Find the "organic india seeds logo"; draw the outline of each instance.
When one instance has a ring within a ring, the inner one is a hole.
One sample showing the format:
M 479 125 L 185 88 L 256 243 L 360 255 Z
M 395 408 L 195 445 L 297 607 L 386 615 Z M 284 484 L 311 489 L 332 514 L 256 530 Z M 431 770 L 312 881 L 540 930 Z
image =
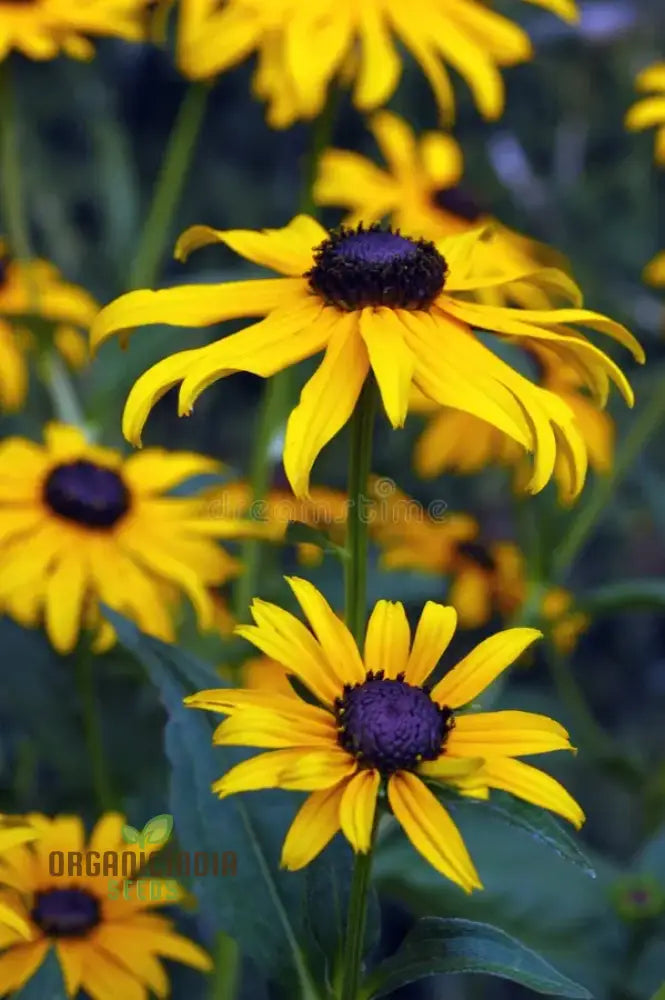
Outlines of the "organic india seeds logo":
M 237 861 L 235 852 L 182 851 L 168 844 L 174 827 L 173 817 L 169 814 L 161 814 L 149 819 L 141 831 L 128 824 L 123 825 L 121 835 L 128 849 L 101 852 L 92 850 L 72 852 L 54 851 L 49 854 L 49 873 L 55 878 L 95 877 L 101 875 L 108 878 L 108 895 L 110 899 L 126 898 L 147 901 L 176 901 L 181 895 L 179 879 L 221 877 L 237 874 Z

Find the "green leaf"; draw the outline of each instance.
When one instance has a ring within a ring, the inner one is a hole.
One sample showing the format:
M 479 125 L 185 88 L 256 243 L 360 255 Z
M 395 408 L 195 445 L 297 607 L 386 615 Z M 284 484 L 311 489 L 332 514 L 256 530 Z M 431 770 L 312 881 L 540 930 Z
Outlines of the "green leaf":
M 665 1000 L 665 980 L 651 998 L 651 1000 Z
M 608 614 L 624 608 L 665 608 L 665 580 L 661 579 L 646 578 L 609 584 L 588 593 L 580 595 L 577 602 L 580 609 L 585 611 L 592 615 Z
M 224 682 L 205 665 L 193 660 L 186 652 L 140 633 L 132 622 L 109 610 L 108 615 L 121 643 L 138 657 L 158 691 L 169 718 L 165 730 L 165 751 L 171 765 L 170 804 L 180 847 L 192 857 L 199 852 L 218 859 L 219 872 L 235 870 L 235 874 L 194 877 L 193 889 L 212 928 L 226 932 L 239 943 L 240 949 L 264 969 L 269 977 L 296 975 L 303 1000 L 317 997 L 299 945 L 304 933 L 303 906 L 304 874 L 280 871 L 279 861 L 284 837 L 301 799 L 291 793 L 266 791 L 245 796 L 237 795 L 221 801 L 210 791 L 212 782 L 247 755 L 233 748 L 212 748 L 212 725 L 209 713 L 185 707 L 182 699 L 194 690 L 196 685 L 182 683 L 182 677 L 206 678 L 201 686 L 223 688 Z M 235 866 L 225 863 L 225 857 L 235 859 Z
M 54 948 L 50 948 L 39 968 L 20 990 L 12 995 L 12 1000 L 67 1000 L 67 996 L 62 971 Z
M 308 544 L 316 546 L 325 552 L 335 554 L 341 559 L 347 559 L 347 552 L 345 548 L 333 542 L 325 533 L 306 524 L 298 522 L 289 522 L 282 543 L 291 545 L 302 544 Z
M 479 812 L 490 811 L 509 824 L 522 830 L 557 853 L 560 857 L 582 869 L 589 877 L 596 878 L 595 870 L 572 836 L 558 823 L 548 811 L 517 798 L 505 792 L 493 790 L 488 800 L 456 800 L 452 803 L 447 795 L 444 802 L 455 812 L 471 808 Z
M 170 836 L 173 829 L 174 821 L 172 815 L 168 814 L 161 814 L 154 817 L 147 822 L 142 832 L 143 843 L 156 845 L 166 843 Z
M 419 921 L 393 956 L 380 964 L 371 974 L 362 988 L 362 995 L 368 999 L 386 996 L 403 985 L 434 975 L 456 973 L 483 973 L 512 981 L 542 994 L 589 1000 L 591 996 L 587 989 L 557 972 L 545 959 L 503 931 L 490 925 L 461 919 L 447 919 L 428 917 Z
M 138 843 L 141 835 L 137 829 L 130 825 L 128 824 L 123 826 L 121 833 L 125 842 L 133 844 Z

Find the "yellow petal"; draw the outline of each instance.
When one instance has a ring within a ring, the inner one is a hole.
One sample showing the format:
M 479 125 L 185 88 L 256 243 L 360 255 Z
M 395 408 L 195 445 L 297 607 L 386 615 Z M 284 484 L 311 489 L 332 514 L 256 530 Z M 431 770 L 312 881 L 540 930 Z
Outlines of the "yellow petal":
M 553 811 L 567 819 L 578 829 L 582 826 L 585 816 L 579 805 L 561 784 L 549 775 L 538 769 L 521 761 L 508 758 L 495 758 L 485 762 L 482 772 L 482 776 L 489 787 L 503 790 L 531 803 Z
M 455 719 L 455 725 L 447 739 L 446 752 L 452 756 L 493 758 L 535 754 L 565 749 L 572 750 L 567 731 L 560 724 L 546 716 L 527 712 L 509 710 L 505 711 L 459 715 Z
M 235 712 L 216 729 L 212 740 L 215 745 L 251 746 L 265 748 L 284 748 L 301 746 L 315 746 L 328 747 L 337 745 L 337 732 L 332 716 L 328 716 L 325 722 L 299 718 L 296 725 L 271 709 L 246 709 Z
M 450 643 L 455 631 L 457 620 L 457 614 L 454 607 L 447 607 L 429 600 L 425 605 L 418 623 L 410 655 L 406 666 L 405 679 L 409 684 L 420 686 L 427 680 Z
M 420 144 L 420 157 L 429 180 L 434 187 L 439 190 L 446 190 L 458 184 L 462 176 L 464 167 L 462 149 L 452 136 L 441 132 L 426 132 L 422 137 Z
M 639 101 L 630 108 L 625 117 L 624 124 L 627 129 L 633 131 L 641 130 L 665 123 L 665 96 L 653 96 Z
M 214 459 L 192 452 L 172 452 L 159 448 L 153 448 L 129 456 L 123 465 L 123 474 L 135 493 L 146 494 L 157 494 L 170 491 L 185 480 L 201 475 L 219 473 L 221 469 L 221 463 Z
M 55 649 L 64 654 L 72 651 L 76 644 L 79 632 L 82 612 L 89 582 L 89 577 L 84 552 L 69 551 L 62 554 L 56 566 L 51 568 L 46 585 L 45 622 L 47 633 Z
M 281 783 L 282 772 L 302 760 L 303 756 L 311 752 L 302 748 L 277 749 L 276 750 L 253 757 L 233 767 L 212 786 L 212 790 L 222 798 L 235 793 L 267 788 L 284 787 Z
M 412 844 L 435 869 L 459 885 L 467 892 L 482 888 L 478 876 L 459 831 L 447 812 L 435 797 L 417 776 L 408 772 L 397 772 L 388 781 L 388 798 L 392 811 Z
M 437 779 L 456 783 L 458 779 L 466 778 L 480 771 L 483 767 L 484 762 L 482 758 L 452 758 L 444 755 L 432 761 L 424 761 L 419 764 L 417 770 L 418 774 L 431 779 Z
M 408 409 L 410 389 L 415 366 L 415 357 L 405 341 L 404 330 L 393 308 L 364 308 L 360 314 L 360 333 L 367 349 L 371 367 L 376 377 L 387 416 L 394 428 L 403 427 Z
M 263 315 L 276 308 L 287 295 L 297 293 L 304 283 L 297 279 L 266 279 L 262 280 L 182 286 L 157 291 L 143 290 L 130 292 L 121 296 L 102 309 L 92 325 L 90 335 L 91 348 L 95 350 L 112 335 L 140 326 L 158 324 L 188 327 L 202 327 L 221 322 L 228 319 Z
M 350 780 L 342 796 L 339 812 L 341 829 L 356 853 L 367 853 L 371 846 L 378 791 L 381 779 L 379 772 L 373 769 L 365 769 L 356 773 Z
M 257 231 L 247 230 L 215 230 L 206 226 L 192 226 L 179 238 L 175 251 L 176 258 L 184 261 L 193 250 L 214 242 L 221 242 L 246 259 L 289 276 L 302 276 L 312 265 L 312 250 L 328 236 L 327 232 L 313 219 L 307 216 L 297 216 L 288 226 L 278 229 Z
M 292 871 L 299 870 L 311 862 L 327 845 L 340 828 L 339 812 L 341 799 L 348 782 L 343 781 L 331 788 L 313 792 L 304 802 L 290 827 L 284 842 L 281 859 L 281 866 Z
M 348 420 L 353 411 L 369 368 L 367 351 L 358 331 L 356 313 L 340 314 L 336 316 L 336 328 L 331 335 L 323 361 L 303 389 L 298 406 L 292 411 L 287 424 L 283 461 L 287 477 L 297 497 L 308 496 L 310 470 L 320 451 Z
M 32 936 L 32 932 L 30 924 L 14 907 L 0 899 L 0 926 L 5 927 L 17 932 L 23 938 L 28 939 Z
M 367 627 L 364 650 L 364 660 L 367 671 L 375 673 L 383 672 L 386 678 L 395 678 L 406 670 L 409 657 L 410 637 L 410 628 L 402 603 L 382 600 L 377 602 L 371 615 Z
M 16 945 L 0 956 L 0 981 L 5 992 L 13 992 L 29 980 L 38 969 L 51 945 L 51 940 L 45 936 L 33 942 Z
M 453 708 L 458 708 L 471 702 L 494 681 L 499 674 L 511 664 L 537 639 L 542 637 L 542 632 L 529 628 L 515 628 L 502 631 L 484 640 L 456 665 L 434 688 L 431 693 L 432 698 L 440 704 Z
M 332 670 L 335 674 L 341 686 L 359 684 L 365 679 L 366 672 L 355 642 L 349 630 L 342 620 L 336 615 L 321 593 L 309 581 L 296 577 L 287 577 L 286 579 L 309 622 L 314 633 Z
M 395 48 L 390 31 L 384 16 L 374 4 L 365 4 L 359 10 L 360 19 L 359 32 L 361 45 L 360 50 L 360 63 L 356 79 L 354 93 L 354 104 L 361 110 L 369 110 L 386 103 L 395 90 L 401 74 L 401 60 Z

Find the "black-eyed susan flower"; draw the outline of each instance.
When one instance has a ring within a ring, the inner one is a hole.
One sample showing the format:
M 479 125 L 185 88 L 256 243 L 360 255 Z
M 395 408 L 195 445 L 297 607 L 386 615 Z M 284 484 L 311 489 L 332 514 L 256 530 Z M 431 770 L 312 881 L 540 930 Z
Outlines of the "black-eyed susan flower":
M 464 161 L 461 148 L 452 135 L 441 131 L 428 131 L 418 137 L 407 122 L 392 112 L 381 111 L 372 116 L 368 124 L 385 162 L 385 167 L 379 167 L 358 152 L 330 148 L 322 154 L 313 193 L 318 204 L 345 208 L 348 213 L 344 221 L 348 226 L 378 222 L 386 218 L 400 230 L 432 240 L 466 232 L 483 225 L 490 226 L 487 237 L 477 249 L 485 253 L 491 265 L 498 255 L 508 265 L 522 269 L 561 266 L 562 257 L 550 248 L 504 226 L 476 201 L 463 184 Z M 534 279 L 526 283 L 516 281 L 505 286 L 479 288 L 473 295 L 480 301 L 500 305 L 511 302 L 526 308 L 549 308 L 558 303 L 555 290 L 545 286 L 540 288 Z
M 28 925 L 28 939 L 0 922 L 0 982 L 3 992 L 17 990 L 32 978 L 50 947 L 54 948 L 61 968 L 68 998 L 77 997 L 82 989 L 92 1000 L 148 1000 L 151 994 L 164 998 L 169 992 L 169 978 L 160 959 L 176 960 L 204 972 L 213 967 L 209 957 L 198 945 L 176 932 L 170 920 L 152 911 L 159 906 L 177 903 L 184 894 L 175 881 L 151 877 L 138 884 L 121 876 L 123 862 L 130 871 L 132 858 L 138 871 L 140 854 L 138 847 L 124 842 L 121 835 L 125 817 L 109 812 L 99 819 L 87 843 L 82 822 L 77 816 L 59 816 L 52 819 L 34 813 L 29 817 L 40 834 L 34 844 L 14 848 L 0 858 L 0 879 L 3 903 Z
M 258 52 L 258 65 L 254 79 L 254 93 L 269 103 L 268 120 L 276 128 L 286 127 L 299 118 L 312 118 L 322 110 L 329 86 L 336 80 L 353 83 L 353 101 L 360 110 L 373 110 L 387 102 L 399 84 L 403 60 L 395 44 L 401 42 L 416 60 L 427 77 L 442 113 L 450 117 L 454 110 L 454 95 L 447 65 L 467 81 L 480 112 L 488 119 L 498 118 L 504 107 L 504 86 L 499 69 L 526 61 L 532 54 L 529 38 L 520 27 L 477 0 L 415 0 L 409 8 L 400 0 L 324 0 L 304 4 L 299 0 L 228 0 L 222 7 L 213 0 L 181 0 L 181 21 L 178 45 L 178 65 L 185 75 L 198 79 L 209 78 L 245 59 L 251 52 Z M 571 22 L 577 19 L 575 0 L 531 0 Z
M 497 356 L 474 335 L 473 328 L 505 334 L 525 342 L 544 340 L 563 362 L 574 365 L 602 405 L 613 380 L 631 404 L 633 395 L 625 377 L 614 362 L 575 328 L 576 323 L 609 334 L 643 359 L 643 352 L 634 337 L 620 324 L 579 306 L 549 310 L 524 310 L 490 306 L 466 300 L 468 293 L 521 279 L 580 296 L 570 278 L 556 269 L 520 269 L 498 256 L 490 263 L 479 250 L 484 232 L 474 231 L 433 243 L 376 227 L 339 230 L 329 233 L 308 216 L 297 216 L 285 229 L 256 232 L 242 230 L 218 231 L 201 225 L 190 228 L 180 239 L 175 252 L 181 260 L 198 247 L 220 241 L 251 261 L 277 270 L 284 278 L 130 292 L 104 308 L 92 326 L 92 344 L 98 346 L 112 335 L 148 323 L 202 326 L 233 317 L 264 316 L 262 321 L 206 347 L 180 352 L 156 364 L 137 381 L 128 398 L 122 423 L 126 437 L 137 444 L 151 407 L 170 388 L 180 382 L 179 412 L 187 415 L 201 392 L 218 379 L 240 370 L 267 377 L 325 349 L 324 359 L 303 390 L 298 407 L 289 416 L 284 447 L 284 467 L 296 496 L 307 494 L 310 471 L 319 452 L 350 418 L 370 370 L 377 380 L 387 416 L 394 428 L 404 425 L 413 384 L 435 402 L 472 413 L 500 428 L 536 456 L 530 490 L 539 491 L 552 475 L 558 450 L 569 466 L 575 493 L 582 487 L 586 469 L 586 450 L 570 407 L 554 393 L 534 385 Z
M 525 464 L 525 451 L 519 444 L 494 426 L 472 415 L 449 408 L 441 408 L 421 395 L 412 400 L 412 408 L 428 415 L 427 423 L 414 448 L 414 467 L 422 478 L 433 478 L 449 470 L 459 473 L 474 473 L 489 465 L 495 464 L 516 468 L 515 484 L 518 491 L 524 489 L 528 482 L 528 470 Z M 555 393 L 566 402 L 575 416 L 576 424 L 584 440 L 591 468 L 599 474 L 607 474 L 612 466 L 614 446 L 614 425 L 610 415 L 590 398 L 578 371 L 571 366 L 561 364 L 558 356 L 542 344 L 530 346 L 530 352 L 539 370 L 539 384 Z M 562 502 L 570 501 L 573 495 L 568 466 L 559 454 L 555 464 L 554 475 Z
M 62 53 L 77 59 L 90 59 L 95 53 L 88 36 L 107 36 L 139 41 L 145 37 L 147 11 L 151 0 L 29 0 L 0 0 L 0 59 L 4 59 L 13 48 L 32 60 L 50 60 Z
M 388 570 L 417 570 L 449 577 L 448 601 L 455 607 L 460 625 L 465 628 L 477 628 L 487 624 L 496 616 L 511 621 L 525 604 L 529 592 L 525 559 L 518 546 L 509 541 L 484 542 L 480 537 L 480 529 L 476 520 L 465 514 L 449 514 L 440 521 L 424 515 L 418 518 L 411 517 L 380 522 L 374 529 L 374 537 L 381 550 L 381 566 Z M 575 607 L 572 593 L 558 586 L 548 588 L 543 595 L 536 610 L 549 638 L 560 652 L 570 653 L 589 624 L 588 616 Z
M 3 568 L 0 584 L 0 607 L 29 628 L 44 624 L 52 644 L 62 653 L 72 650 L 82 628 L 100 628 L 96 648 L 104 648 L 114 637 L 108 623 L 100 622 L 98 602 L 102 602 L 135 620 L 144 631 L 171 642 L 174 637 L 173 613 L 182 592 L 190 599 L 202 629 L 213 625 L 214 609 L 210 589 L 237 573 L 238 564 L 215 540 L 259 532 L 259 526 L 209 514 L 205 498 L 169 496 L 167 492 L 191 477 L 220 470 L 217 462 L 198 454 L 150 449 L 125 459 L 114 450 L 88 445 L 78 428 L 53 423 L 45 429 L 45 446 L 20 438 L 7 438 L 0 446 L 0 556 Z
M 213 736 L 217 745 L 247 745 L 271 750 L 235 766 L 212 787 L 220 797 L 251 790 L 279 787 L 310 792 L 289 830 L 283 847 L 282 865 L 296 870 L 310 863 L 340 829 L 357 853 L 370 850 L 379 790 L 385 789 L 390 809 L 417 850 L 440 872 L 470 892 L 482 885 L 456 826 L 427 783 L 443 783 L 475 795 L 487 795 L 490 788 L 500 788 L 561 814 L 578 827 L 584 819 L 579 806 L 552 777 L 514 758 L 571 747 L 565 729 L 548 717 L 522 712 L 472 712 L 463 710 L 541 634 L 533 629 L 510 629 L 485 640 L 432 687 L 427 682 L 455 632 L 455 609 L 429 602 L 424 609 L 412 641 L 403 605 L 380 600 L 369 619 L 362 657 L 347 627 L 339 620 L 320 593 L 307 581 L 289 578 L 289 582 L 311 628 L 277 606 L 256 599 L 251 608 L 255 625 L 240 626 L 236 631 L 282 665 L 308 689 L 317 704 L 267 689 L 209 690 L 187 698 L 187 704 L 228 715 Z
M 24 816 L 15 816 L 0 814 L 0 860 L 4 853 L 19 845 L 27 843 L 35 839 L 38 835 L 36 830 Z M 28 938 L 30 934 L 29 924 L 14 908 L 2 899 L 0 893 L 0 935 L 3 927 L 14 933 L 18 937 Z
M 665 62 L 658 62 L 644 69 L 637 77 L 635 83 L 637 89 L 650 95 L 641 98 L 630 108 L 625 117 L 626 128 L 632 131 L 640 131 L 652 127 L 656 127 L 655 152 L 655 159 L 657 164 L 665 166 Z
M 99 308 L 93 297 L 80 287 L 66 282 L 53 264 L 40 260 L 23 262 L 15 260 L 9 255 L 5 246 L 0 241 L 0 408 L 13 412 L 22 406 L 26 396 L 28 384 L 28 357 L 39 349 L 39 337 L 28 328 L 35 318 L 45 323 L 45 334 L 72 367 L 79 368 L 86 362 L 88 354 L 86 334 Z

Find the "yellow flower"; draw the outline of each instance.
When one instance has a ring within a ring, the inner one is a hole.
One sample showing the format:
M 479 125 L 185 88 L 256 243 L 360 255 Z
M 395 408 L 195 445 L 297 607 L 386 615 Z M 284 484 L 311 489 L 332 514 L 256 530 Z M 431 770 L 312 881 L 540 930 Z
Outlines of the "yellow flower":
M 50 60 L 62 53 L 77 59 L 90 59 L 94 54 L 94 48 L 86 36 L 108 36 L 137 41 L 145 38 L 148 6 L 152 0 L 59 0 L 0 0 L 0 59 L 4 59 L 12 49 L 18 50 L 30 59 Z
M 524 448 L 494 426 L 471 415 L 448 408 L 440 408 L 422 396 L 412 401 L 412 408 L 428 414 L 429 418 L 425 429 L 418 439 L 414 451 L 414 466 L 419 475 L 425 478 L 433 478 L 448 470 L 464 473 L 475 473 L 487 465 L 496 464 L 516 467 L 516 487 L 521 490 L 528 485 Z M 585 391 L 580 373 L 571 366 L 562 365 L 557 355 L 542 344 L 532 344 L 529 349 L 540 371 L 540 384 L 566 402 L 575 416 L 576 425 L 584 440 L 591 467 L 598 473 L 605 474 L 611 470 L 614 444 L 614 425 L 608 413 L 594 404 Z M 554 472 L 562 501 L 567 502 L 574 497 L 574 484 L 571 480 L 568 466 L 559 452 L 556 460 Z
M 310 792 L 287 834 L 282 853 L 282 866 L 297 870 L 311 862 L 340 828 L 356 852 L 369 851 L 379 790 L 385 787 L 390 808 L 416 849 L 439 871 L 469 891 L 482 886 L 459 832 L 427 783 L 441 783 L 482 798 L 497 787 L 563 815 L 578 827 L 584 819 L 579 806 L 553 778 L 514 757 L 571 748 L 566 730 L 548 717 L 522 712 L 471 713 L 463 710 L 541 634 L 534 629 L 511 629 L 486 639 L 432 687 L 426 683 L 455 632 L 455 609 L 427 602 L 413 639 L 402 604 L 378 601 L 368 623 L 362 658 L 347 627 L 338 619 L 320 593 L 307 581 L 292 578 L 288 581 L 312 629 L 279 607 L 256 599 L 251 607 L 255 625 L 238 626 L 237 632 L 282 665 L 310 690 L 318 705 L 268 689 L 209 690 L 185 699 L 190 706 L 221 712 L 229 717 L 214 732 L 216 745 L 248 745 L 272 750 L 235 766 L 212 787 L 220 797 L 248 790 L 279 787 Z
M 637 77 L 635 83 L 637 90 L 645 92 L 654 92 L 649 96 L 643 97 L 630 108 L 625 117 L 626 128 L 632 131 L 638 131 L 655 126 L 657 130 L 655 142 L 655 161 L 660 165 L 665 166 L 665 62 L 660 62 L 652 65 L 643 70 Z
M 256 95 L 269 103 L 268 120 L 273 127 L 284 128 L 299 118 L 311 118 L 320 113 L 332 81 L 353 82 L 353 102 L 359 110 L 372 110 L 387 102 L 399 83 L 403 62 L 394 42 L 401 42 L 425 73 L 442 113 L 451 118 L 454 111 L 454 95 L 447 64 L 467 81 L 480 112 L 489 120 L 499 117 L 504 107 L 504 87 L 499 68 L 527 61 L 532 55 L 531 43 L 523 29 L 477 0 L 413 0 L 406 6 L 403 0 L 249 0 L 229 0 L 222 6 L 212 0 L 182 0 L 177 62 L 184 75 L 199 79 L 206 79 L 240 62 L 256 50 L 259 60 L 253 83 Z M 577 20 L 575 0 L 530 0 L 569 21 Z
M 48 324 L 56 347 L 72 367 L 79 368 L 87 361 L 87 343 L 82 331 L 87 331 L 99 308 L 94 299 L 80 287 L 65 282 L 57 269 L 51 264 L 41 260 L 21 262 L 12 259 L 0 240 L 0 408 L 10 411 L 18 410 L 23 405 L 27 393 L 28 377 L 27 354 L 37 350 L 37 339 L 25 324 L 36 317 Z
M 485 256 L 478 257 L 482 230 L 442 239 L 435 244 L 373 227 L 327 232 L 309 216 L 297 216 L 285 229 L 256 232 L 243 230 L 217 231 L 205 226 L 192 227 L 182 235 L 175 252 L 181 260 L 198 247 L 220 241 L 251 261 L 274 269 L 285 277 L 127 293 L 103 309 L 92 326 L 91 339 L 95 347 L 117 332 L 148 323 L 201 326 L 236 317 L 265 316 L 261 322 L 206 347 L 180 352 L 156 364 L 137 381 L 128 398 L 123 421 L 124 435 L 136 444 L 152 406 L 168 389 L 180 382 L 179 413 L 187 414 L 202 391 L 218 379 L 240 370 L 267 377 L 325 349 L 324 359 L 303 390 L 300 401 L 288 420 L 284 451 L 284 467 L 296 496 L 307 494 L 310 471 L 319 452 L 350 418 L 370 369 L 376 377 L 387 416 L 394 428 L 405 424 L 412 384 L 438 404 L 452 406 L 491 422 L 536 455 L 530 490 L 540 491 L 553 472 L 558 449 L 564 454 L 576 492 L 582 487 L 586 468 L 586 451 L 569 406 L 555 394 L 534 385 L 498 357 L 473 334 L 472 328 L 509 335 L 526 344 L 543 339 L 564 363 L 574 364 L 599 402 L 604 405 L 612 379 L 630 404 L 633 396 L 625 377 L 613 361 L 572 326 L 577 323 L 609 334 L 644 359 L 638 342 L 623 326 L 601 315 L 578 307 L 550 310 L 520 310 L 486 305 L 463 298 L 467 293 L 521 279 L 580 296 L 570 278 L 554 269 L 517 268 L 497 254 L 491 270 Z
M 178 961 L 205 972 L 213 966 L 209 957 L 198 945 L 174 931 L 171 921 L 148 910 L 180 900 L 184 893 L 175 881 L 151 878 L 150 892 L 122 878 L 109 877 L 101 863 L 106 852 L 124 861 L 123 855 L 139 857 L 138 847 L 122 842 L 123 816 L 109 812 L 100 818 L 87 845 L 82 822 L 77 816 L 61 816 L 51 819 L 34 813 L 29 818 L 40 834 L 35 845 L 17 847 L 0 858 L 0 882 L 8 888 L 2 893 L 4 905 L 29 926 L 29 941 L 0 922 L 0 982 L 4 992 L 17 990 L 32 977 L 52 945 L 56 950 L 69 999 L 78 996 L 80 989 L 95 1000 L 149 1000 L 149 994 L 164 997 L 169 993 L 169 980 L 160 958 Z M 72 855 L 80 855 L 82 874 L 68 874 L 67 862 L 76 860 Z M 60 868 L 50 860 L 58 851 L 64 854 L 65 872 L 60 875 L 53 873 Z
M 660 251 L 645 268 L 643 277 L 646 282 L 657 287 L 665 287 L 665 251 Z
M 573 597 L 566 589 L 559 587 L 553 587 L 544 595 L 541 606 L 541 612 L 552 643 L 561 653 L 570 654 L 574 649 L 581 634 L 586 631 L 590 623 L 589 616 L 573 607 Z
M 555 251 L 502 225 L 485 210 L 460 186 L 464 169 L 463 152 L 453 136 L 442 132 L 428 131 L 418 138 L 407 122 L 392 112 L 380 111 L 370 119 L 369 126 L 386 164 L 386 169 L 379 167 L 359 153 L 340 149 L 328 149 L 323 154 L 313 192 L 317 204 L 344 207 L 349 211 L 344 224 L 372 223 L 388 218 L 392 225 L 406 232 L 434 240 L 469 231 L 481 225 L 491 226 L 489 236 L 478 249 L 487 255 L 489 266 L 499 255 L 507 265 L 523 269 L 562 265 L 562 258 Z M 508 301 L 527 308 L 549 308 L 556 300 L 552 290 L 545 286 L 540 289 L 533 280 L 527 283 L 517 281 L 498 288 L 481 288 L 475 294 L 479 301 L 500 305 Z
M 47 426 L 44 447 L 22 438 L 8 438 L 0 446 L 0 556 L 3 568 L 0 584 L 0 606 L 28 627 L 36 627 L 43 621 L 52 644 L 62 653 L 74 648 L 81 628 L 99 626 L 98 600 L 135 620 L 144 631 L 171 642 L 175 637 L 170 612 L 175 596 L 184 592 L 193 603 L 201 628 L 212 627 L 215 612 L 209 589 L 237 573 L 237 562 L 213 541 L 217 538 L 235 538 L 258 528 L 231 518 L 206 517 L 206 503 L 200 498 L 180 498 L 164 495 L 191 476 L 218 471 L 218 463 L 201 455 L 152 449 L 125 459 L 117 452 L 87 444 L 80 430 L 60 423 Z M 105 623 L 99 637 L 100 649 L 112 642 L 113 632 Z

